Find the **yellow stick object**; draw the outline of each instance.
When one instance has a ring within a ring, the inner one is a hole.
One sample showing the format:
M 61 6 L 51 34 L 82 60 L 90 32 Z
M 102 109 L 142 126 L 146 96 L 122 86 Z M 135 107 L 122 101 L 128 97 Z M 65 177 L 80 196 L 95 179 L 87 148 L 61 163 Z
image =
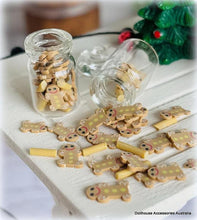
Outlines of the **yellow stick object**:
M 157 130 L 160 130 L 169 126 L 177 123 L 177 119 L 175 117 L 173 118 L 161 121 L 153 125 Z
M 122 102 L 124 99 L 124 93 L 122 88 L 118 85 L 116 85 L 116 87 L 115 94 L 118 101 Z
M 44 79 L 39 85 L 37 88 L 36 92 L 44 92 L 47 86 L 47 83 Z
M 82 155 L 85 156 L 91 155 L 91 154 L 99 152 L 104 150 L 107 149 L 107 144 L 105 143 L 100 143 L 102 144 L 94 145 L 93 145 L 89 147 L 82 149 Z
M 59 79 L 58 79 L 57 83 L 58 87 L 60 87 L 62 89 L 66 90 L 70 90 L 72 87 L 73 86 L 65 82 L 66 81 L 62 78 L 61 78 Z
M 135 173 L 137 172 L 135 171 L 133 171 L 126 169 L 122 170 L 121 170 L 115 173 L 115 178 L 119 180 L 126 178 L 134 174 Z
M 30 148 L 30 155 L 37 156 L 53 157 L 55 157 L 57 156 L 57 150 L 55 149 L 50 149 L 36 148 Z
M 144 150 L 134 146 L 128 144 L 120 141 L 117 141 L 117 148 L 121 150 L 130 152 L 139 156 L 143 158 L 144 158 L 148 155 L 148 151 Z
M 39 111 L 44 111 L 45 108 L 48 102 L 45 98 L 43 94 L 42 93 L 38 93 L 37 107 Z
M 68 109 L 61 109 L 61 111 L 66 112 L 68 112 L 72 110 L 71 108 L 66 108 Z

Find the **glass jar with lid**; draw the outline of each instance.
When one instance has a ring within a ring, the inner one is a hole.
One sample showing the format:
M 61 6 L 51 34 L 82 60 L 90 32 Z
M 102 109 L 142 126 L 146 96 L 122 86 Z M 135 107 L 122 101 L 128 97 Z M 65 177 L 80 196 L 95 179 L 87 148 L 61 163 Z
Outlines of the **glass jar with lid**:
M 48 117 L 60 117 L 64 116 L 73 110 L 76 106 L 78 102 L 78 94 L 76 82 L 75 67 L 75 60 L 71 54 L 72 44 L 72 36 L 67 32 L 63 30 L 57 29 L 44 29 L 32 33 L 26 37 L 24 44 L 26 53 L 29 57 L 28 64 L 29 77 L 32 96 L 33 105 L 36 111 L 42 115 Z

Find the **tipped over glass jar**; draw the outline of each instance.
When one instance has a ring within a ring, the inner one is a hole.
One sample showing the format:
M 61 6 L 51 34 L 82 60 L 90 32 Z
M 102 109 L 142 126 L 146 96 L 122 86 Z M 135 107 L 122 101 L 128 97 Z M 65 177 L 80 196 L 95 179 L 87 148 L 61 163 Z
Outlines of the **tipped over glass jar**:
M 153 48 L 146 42 L 142 40 L 138 39 L 129 39 L 122 43 L 105 61 L 100 69 L 98 68 L 91 77 L 92 77 L 90 88 L 90 93 L 93 100 L 99 107 L 103 107 L 109 105 L 129 105 L 134 103 L 135 99 L 141 95 L 144 91 L 148 84 L 158 65 L 158 58 L 157 54 Z
M 57 29 L 45 29 L 38 31 L 34 32 L 27 36 L 24 43 L 25 47 L 25 51 L 29 58 L 28 63 L 28 67 L 31 91 L 34 109 L 42 115 L 48 117 L 62 117 L 67 113 L 72 111 L 76 107 L 78 98 L 78 94 L 77 90 L 75 70 L 75 60 L 71 54 L 72 44 L 72 36 L 67 32 L 63 30 Z

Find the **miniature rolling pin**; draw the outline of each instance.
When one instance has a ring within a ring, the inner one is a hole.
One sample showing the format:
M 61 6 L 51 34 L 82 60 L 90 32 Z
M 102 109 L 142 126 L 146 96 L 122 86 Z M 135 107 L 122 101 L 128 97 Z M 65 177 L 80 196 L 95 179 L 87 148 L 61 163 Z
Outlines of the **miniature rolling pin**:
M 115 173 L 115 178 L 118 180 L 120 180 L 128 177 L 134 174 L 135 173 L 137 173 L 128 169 L 123 169 L 125 170 L 121 170 Z
M 117 141 L 117 148 L 121 150 L 130 152 L 139 156 L 143 158 L 144 158 L 148 155 L 148 151 L 144 150 L 134 146 L 128 144 L 120 141 Z
M 174 118 L 164 120 L 157 123 L 153 125 L 157 130 L 160 130 L 169 126 L 177 123 L 177 120 L 174 116 Z
M 124 94 L 123 90 L 120 86 L 120 85 L 117 84 L 116 87 L 115 93 L 117 100 L 121 102 L 124 101 Z
M 42 93 L 37 93 L 38 100 L 37 103 L 37 107 L 39 111 L 44 111 L 45 108 L 48 102 L 48 99 L 47 101 Z
M 82 155 L 85 156 L 91 155 L 91 154 L 99 152 L 104 150 L 107 149 L 107 144 L 105 143 L 100 143 L 102 144 L 93 145 L 89 147 L 82 149 Z
M 57 156 L 57 150 L 55 149 L 50 149 L 36 148 L 30 148 L 30 155 L 37 156 L 53 157 L 55 157 Z

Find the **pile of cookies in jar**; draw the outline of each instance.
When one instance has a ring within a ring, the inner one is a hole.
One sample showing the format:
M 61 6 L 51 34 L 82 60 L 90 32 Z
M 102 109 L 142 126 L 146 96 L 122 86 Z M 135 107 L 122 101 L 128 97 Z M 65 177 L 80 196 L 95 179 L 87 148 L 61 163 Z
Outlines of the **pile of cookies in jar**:
M 43 51 L 39 57 L 38 61 L 33 64 L 33 69 L 36 74 L 36 78 L 33 79 L 33 83 L 36 87 L 37 103 L 35 103 L 38 110 L 42 112 L 46 110 L 51 111 L 56 111 L 58 110 L 67 112 L 71 111 L 73 107 L 77 101 L 77 96 L 76 77 L 73 65 L 70 65 L 71 60 L 67 59 L 67 60 L 63 59 L 58 51 Z

